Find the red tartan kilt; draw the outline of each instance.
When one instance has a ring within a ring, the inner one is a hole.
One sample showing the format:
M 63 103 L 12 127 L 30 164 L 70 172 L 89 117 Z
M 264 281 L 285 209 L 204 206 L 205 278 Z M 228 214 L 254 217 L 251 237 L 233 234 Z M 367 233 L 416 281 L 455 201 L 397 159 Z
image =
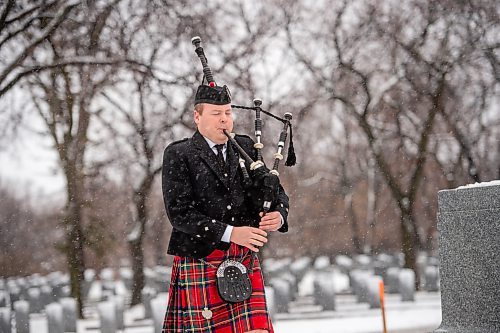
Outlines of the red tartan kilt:
M 264 285 L 259 261 L 255 260 L 253 274 L 249 274 L 252 285 L 252 296 L 246 301 L 234 304 L 223 302 L 218 293 L 216 283 L 216 267 L 224 260 L 229 258 L 238 260 L 245 254 L 244 264 L 248 269 L 250 261 L 250 256 L 247 249 L 231 242 L 231 249 L 227 252 L 216 250 L 203 259 L 215 267 L 206 264 L 197 259 L 177 256 L 174 259 L 171 282 L 169 292 L 169 300 L 162 333 L 199 332 L 222 333 L 241 333 L 258 329 L 263 329 L 273 333 L 273 327 L 267 310 L 264 291 Z M 205 307 L 212 311 L 212 319 L 207 319 L 201 315 Z

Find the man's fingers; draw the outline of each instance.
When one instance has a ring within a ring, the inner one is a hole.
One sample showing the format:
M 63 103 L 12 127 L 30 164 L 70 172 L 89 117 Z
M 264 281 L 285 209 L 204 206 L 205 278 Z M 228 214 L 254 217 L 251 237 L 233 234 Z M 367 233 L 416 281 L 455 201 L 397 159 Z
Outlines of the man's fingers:
M 251 251 L 255 252 L 259 252 L 259 249 L 250 243 L 246 246 L 246 247 L 250 249 Z
M 278 221 L 274 220 L 270 220 L 268 221 L 262 221 L 258 224 L 261 226 L 268 225 L 272 225 L 277 224 Z
M 267 233 L 264 231 L 260 229 L 256 228 L 252 228 L 252 233 L 255 234 L 265 237 L 267 237 Z
M 256 246 L 258 247 L 262 247 L 264 244 L 265 243 L 258 240 L 254 239 L 250 240 L 250 242 L 251 244 Z
M 265 243 L 267 243 L 268 239 L 267 241 L 267 238 L 257 235 L 255 235 L 251 238 L 253 239 L 260 242 Z

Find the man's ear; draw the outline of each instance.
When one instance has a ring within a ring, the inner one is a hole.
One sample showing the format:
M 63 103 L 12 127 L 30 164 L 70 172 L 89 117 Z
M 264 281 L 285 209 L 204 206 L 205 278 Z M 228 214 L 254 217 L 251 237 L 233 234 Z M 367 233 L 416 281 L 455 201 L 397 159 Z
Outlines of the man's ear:
M 199 123 L 199 119 L 200 115 L 195 109 L 194 112 L 194 121 L 197 125 Z

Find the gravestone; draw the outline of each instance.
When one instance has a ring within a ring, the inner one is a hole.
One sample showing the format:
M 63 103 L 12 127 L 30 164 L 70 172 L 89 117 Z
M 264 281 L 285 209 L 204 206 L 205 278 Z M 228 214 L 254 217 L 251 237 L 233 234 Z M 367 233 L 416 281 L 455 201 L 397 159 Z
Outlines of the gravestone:
M 284 313 L 288 312 L 288 304 L 291 300 L 291 294 L 290 286 L 289 282 L 283 279 L 279 278 L 273 278 L 269 280 L 269 285 L 273 287 L 274 291 L 275 309 L 276 313 Z
M 350 282 L 352 291 L 355 296 L 356 294 L 356 299 L 358 303 L 368 302 L 368 289 L 367 282 L 371 275 L 372 277 L 372 272 L 365 270 L 354 269 L 350 273 L 349 278 L 350 276 Z
M 46 284 L 40 287 L 40 302 L 42 307 L 46 307 L 49 304 L 54 302 L 52 287 Z
M 415 291 L 416 287 L 415 282 L 415 272 L 411 269 L 401 269 L 399 273 L 399 290 L 403 302 L 415 301 Z
M 330 259 L 328 256 L 318 256 L 314 261 L 313 268 L 317 270 L 320 270 L 328 268 L 331 264 Z
M 335 258 L 335 263 L 336 265 L 343 273 L 348 274 L 352 270 L 353 264 L 353 260 L 347 256 L 343 255 L 337 255 Z
M 161 330 L 163 326 L 164 318 L 167 306 L 168 298 L 168 293 L 161 293 L 156 297 L 150 301 L 152 310 L 152 314 L 154 327 L 154 332 L 161 332 Z
M 30 312 L 33 313 L 40 313 L 43 308 L 43 304 L 42 303 L 40 289 L 36 287 L 34 287 L 28 289 L 28 298 L 30 306 Z
M 334 275 L 332 271 L 324 270 L 326 271 L 319 271 L 315 272 L 314 283 L 314 297 L 315 303 L 322 306 L 323 310 L 335 310 L 335 290 Z
M 125 298 L 121 295 L 115 295 L 110 298 L 110 302 L 111 301 L 114 303 L 115 307 L 115 311 L 116 327 L 118 330 L 122 330 L 125 328 L 124 321 L 124 320 Z
M 60 299 L 60 303 L 62 307 L 63 314 L 64 328 L 65 332 L 76 332 L 77 312 L 77 304 L 76 299 L 69 297 L 65 297 Z
M 91 269 L 86 269 L 84 272 L 84 279 L 82 282 L 82 297 L 85 299 L 89 298 L 88 297 L 89 292 L 93 282 L 94 282 L 96 277 L 96 273 L 95 270 Z
M 11 331 L 11 309 L 9 304 L 9 307 L 0 307 L 0 332 L 4 333 L 10 333 Z
M 389 267 L 387 271 L 384 279 L 385 287 L 385 291 L 390 294 L 398 293 L 399 289 L 399 276 L 400 268 L 396 267 Z
M 442 321 L 440 327 L 434 333 L 464 333 L 469 332 L 500 333 L 500 181 L 492 182 L 463 187 L 452 190 L 446 190 L 438 192 L 438 226 L 439 234 L 440 277 L 442 312 Z
M 301 257 L 293 262 L 289 267 L 291 272 L 295 277 L 298 282 L 300 282 L 312 264 L 312 259 L 308 257 Z
M 377 275 L 375 276 L 371 276 L 367 279 L 366 284 L 367 282 L 367 293 L 368 303 L 371 309 L 372 308 L 380 308 L 381 306 L 380 294 L 379 289 L 380 282 L 382 281 L 382 277 Z
M 29 304 L 27 301 L 21 300 L 20 301 L 16 301 L 14 304 L 15 317 L 16 323 L 17 333 L 29 333 L 30 331 L 29 311 Z
M 100 276 L 102 287 L 103 292 L 109 291 L 110 293 L 108 294 L 114 295 L 115 293 L 115 287 L 114 270 L 110 268 L 103 268 L 100 273 Z
M 133 286 L 133 270 L 129 267 L 122 267 L 120 268 L 119 269 L 119 276 L 122 281 L 123 281 L 127 289 L 127 290 L 131 290 Z
M 274 288 L 270 286 L 265 286 L 265 296 L 267 309 L 271 317 L 276 313 L 275 296 L 274 292 Z
M 439 274 L 438 267 L 434 266 L 426 266 L 424 272 L 424 290 L 431 292 L 435 292 L 439 291 Z
M 10 296 L 8 292 L 4 290 L 0 290 L 0 307 L 9 307 L 11 306 L 10 301 Z
M 168 289 L 170 283 L 171 271 L 171 267 L 163 266 L 156 266 L 154 267 L 155 277 L 155 281 L 156 285 L 155 289 L 159 292 L 166 292 Z
M 152 288 L 146 287 L 144 287 L 141 293 L 141 300 L 144 307 L 144 318 L 152 318 L 152 314 L 151 301 L 156 295 L 156 290 Z
M 102 302 L 97 304 L 97 309 L 100 321 L 100 333 L 116 333 L 117 329 L 116 320 L 116 311 L 114 302 L 110 301 Z
M 64 333 L 63 310 L 61 304 L 57 303 L 51 303 L 45 307 L 45 310 L 47 318 L 48 333 Z

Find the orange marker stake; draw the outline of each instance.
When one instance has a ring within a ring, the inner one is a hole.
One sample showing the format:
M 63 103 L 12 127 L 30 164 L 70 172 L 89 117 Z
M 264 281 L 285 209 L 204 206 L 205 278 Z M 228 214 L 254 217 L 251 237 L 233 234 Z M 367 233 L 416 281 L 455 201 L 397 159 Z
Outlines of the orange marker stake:
M 385 300 L 384 296 L 385 294 L 384 287 L 384 283 L 385 282 L 381 281 L 379 283 L 379 294 L 381 307 L 383 323 L 383 333 L 387 333 L 386 319 L 385 314 Z

